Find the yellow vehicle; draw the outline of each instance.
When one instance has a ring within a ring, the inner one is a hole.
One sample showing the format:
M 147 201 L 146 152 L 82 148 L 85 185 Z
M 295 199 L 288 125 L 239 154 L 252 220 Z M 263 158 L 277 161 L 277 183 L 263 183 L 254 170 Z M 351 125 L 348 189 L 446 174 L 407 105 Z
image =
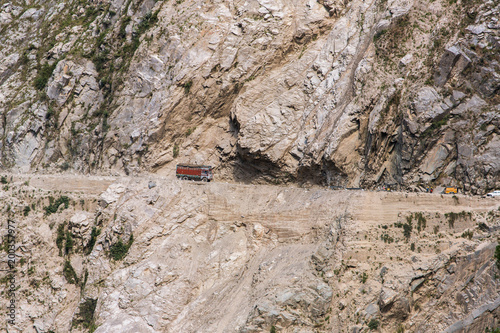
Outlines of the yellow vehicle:
M 458 189 L 455 187 L 445 187 L 442 193 L 445 194 L 456 194 L 458 193 Z

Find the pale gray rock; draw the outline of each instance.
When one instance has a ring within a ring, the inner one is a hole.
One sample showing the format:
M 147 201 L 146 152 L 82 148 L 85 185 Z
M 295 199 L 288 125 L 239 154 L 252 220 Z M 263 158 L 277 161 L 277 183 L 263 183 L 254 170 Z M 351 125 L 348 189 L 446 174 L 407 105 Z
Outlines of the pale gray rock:
M 14 148 L 15 156 L 16 157 L 15 162 L 19 169 L 23 172 L 28 172 L 31 166 L 31 162 L 35 156 L 34 155 L 39 147 L 39 142 L 37 137 L 35 133 L 28 131 L 24 137 L 23 141 L 17 142 L 19 143 L 14 144 Z
M 423 172 L 429 175 L 433 175 L 435 171 L 443 165 L 445 161 L 449 154 L 448 149 L 443 145 L 439 144 L 434 148 L 432 149 L 423 163 L 421 169 Z
M 87 215 L 89 214 L 83 211 L 80 211 L 75 214 L 70 218 L 69 223 L 69 227 L 72 233 L 76 236 L 83 239 L 87 240 L 88 237 L 90 232 L 90 225 L 91 227 L 90 220 L 90 216 Z
M 425 122 L 431 121 L 442 116 L 446 111 L 446 109 L 450 108 L 442 103 L 442 97 L 438 93 L 435 88 L 431 87 L 424 87 L 418 91 L 416 97 L 411 103 L 412 108 L 415 112 L 419 119 Z M 443 105 L 445 108 L 444 110 Z
M 466 30 L 472 33 L 473 34 L 478 35 L 484 33 L 486 30 L 487 29 L 486 26 L 482 25 L 471 25 L 466 27 Z
M 6 25 L 10 23 L 12 21 L 12 17 L 10 13 L 8 12 L 3 11 L 1 12 L 0 13 L 0 26 Z
M 452 70 L 455 65 L 459 59 L 461 55 L 461 50 L 457 46 L 453 46 L 446 49 L 438 65 L 438 69 L 434 75 L 434 80 L 436 85 L 442 87 L 448 80 Z
M 409 53 L 408 53 L 400 60 L 399 65 L 401 67 L 405 67 L 409 65 L 413 60 L 413 54 Z
M 455 90 L 454 90 L 452 94 L 452 95 L 451 99 L 454 104 L 459 104 L 466 96 L 465 94 L 459 91 Z
M 412 281 L 410 285 L 412 293 L 413 292 L 419 288 L 425 281 L 425 277 L 421 277 L 413 280 Z
M 96 333 L 118 332 L 129 333 L 153 333 L 157 331 L 147 324 L 147 323 L 143 318 L 139 317 L 135 317 L 123 314 L 119 314 L 121 315 L 116 316 L 114 320 L 108 321 L 103 324 L 96 329 Z
M 100 199 L 99 202 L 101 206 L 105 207 L 112 203 L 116 202 L 121 196 L 125 191 L 125 186 L 121 184 L 112 184 L 107 190 L 100 195 Z
M 379 311 L 379 308 L 377 304 L 375 303 L 371 303 L 365 308 L 365 312 L 368 318 L 372 317 L 377 315 Z

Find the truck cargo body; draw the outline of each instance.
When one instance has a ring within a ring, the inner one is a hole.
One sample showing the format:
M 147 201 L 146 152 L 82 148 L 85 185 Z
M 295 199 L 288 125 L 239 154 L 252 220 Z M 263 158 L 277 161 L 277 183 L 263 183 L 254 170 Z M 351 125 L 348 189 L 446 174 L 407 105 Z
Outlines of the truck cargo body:
M 212 166 L 205 166 L 183 165 L 177 165 L 176 170 L 176 177 L 181 179 L 188 180 L 193 180 L 210 181 L 213 179 Z
M 456 194 L 458 193 L 458 189 L 455 187 L 445 187 L 445 188 L 442 193 L 445 194 Z

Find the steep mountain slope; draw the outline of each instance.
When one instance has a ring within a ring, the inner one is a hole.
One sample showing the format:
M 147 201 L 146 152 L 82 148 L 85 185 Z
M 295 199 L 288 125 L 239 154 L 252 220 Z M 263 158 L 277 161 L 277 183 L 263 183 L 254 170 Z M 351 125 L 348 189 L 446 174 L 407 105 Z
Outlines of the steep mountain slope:
M 10 302 L 9 288 L 15 289 L 16 325 L 7 325 L 8 332 L 184 332 L 271 332 L 273 325 L 277 332 L 366 332 L 375 327 L 381 332 L 483 332 L 500 324 L 500 272 L 494 254 L 500 230 L 499 200 L 464 196 L 451 197 L 432 194 L 337 191 L 274 186 L 187 182 L 153 176 L 134 178 L 63 176 L 8 176 L 0 197 L 2 205 L 1 226 L 7 231 L 7 219 L 13 221 L 17 246 L 13 288 L 10 274 L 2 275 L 2 305 Z M 2 238 L 1 247 L 6 250 L 7 238 Z
M 307 0 L 195 1 L 117 0 L 92 2 L 18 1 L 2 2 L 0 17 L 0 94 L 2 139 L 1 154 L 2 167 L 26 170 L 71 169 L 96 172 L 110 169 L 127 173 L 145 170 L 168 174 L 176 162 L 207 163 L 217 166 L 219 177 L 256 182 L 303 182 L 371 187 L 383 183 L 397 183 L 406 188 L 428 183 L 455 183 L 476 194 L 499 186 L 499 45 L 498 1 L 371 1 Z

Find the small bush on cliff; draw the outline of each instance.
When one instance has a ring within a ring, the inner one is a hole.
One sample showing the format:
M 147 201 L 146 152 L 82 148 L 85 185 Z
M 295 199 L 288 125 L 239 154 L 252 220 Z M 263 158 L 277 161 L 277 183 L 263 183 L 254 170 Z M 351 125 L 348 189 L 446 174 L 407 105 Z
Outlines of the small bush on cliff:
M 63 269 L 63 274 L 66 279 L 68 283 L 73 284 L 78 284 L 79 282 L 78 276 L 77 275 L 69 260 L 66 260 Z
M 115 244 L 111 245 L 110 252 L 110 257 L 117 261 L 122 259 L 126 256 L 129 249 L 133 242 L 133 235 L 131 235 L 127 244 L 123 243 L 124 242 L 120 239 Z
M 411 233 L 413 228 L 412 224 L 411 219 L 407 220 L 408 222 L 402 225 L 403 227 L 403 232 L 404 236 L 407 240 L 411 237 Z
M 59 250 L 59 255 L 61 255 L 62 257 L 62 252 L 63 244 L 65 237 L 65 233 L 64 231 L 65 227 L 64 223 L 58 226 L 57 233 L 56 244 Z
M 65 254 L 68 255 L 72 252 L 74 244 L 73 237 L 72 233 L 70 231 L 66 231 L 66 239 L 65 250 Z
M 173 156 L 174 158 L 178 157 L 179 153 L 179 146 L 178 144 L 174 144 L 173 151 Z
M 371 330 L 375 330 L 377 329 L 379 325 L 379 321 L 375 319 L 371 319 L 369 323 L 368 324 L 369 329 Z
M 46 216 L 47 215 L 49 215 L 58 211 L 60 205 L 64 203 L 64 209 L 67 209 L 69 206 L 69 198 L 66 196 L 60 196 L 55 202 L 53 197 L 49 197 L 49 206 L 45 206 L 44 208 Z
M 500 333 L 500 328 L 492 328 L 490 329 L 489 327 L 485 329 L 485 332 L 488 333 Z
M 467 230 L 463 232 L 461 236 L 463 238 L 469 238 L 467 239 L 471 240 L 473 236 L 473 231 L 471 230 Z
M 48 82 L 48 81 L 52 74 L 57 64 L 57 62 L 55 62 L 55 63 L 51 65 L 49 64 L 45 64 L 39 69 L 36 77 L 34 83 L 35 88 L 39 90 L 43 90 L 46 86 Z
M 451 213 L 445 213 L 445 216 L 448 220 L 449 228 L 452 229 L 454 228 L 454 224 L 455 222 L 458 218 L 458 214 L 453 212 L 449 212 Z
M 95 310 L 97 303 L 97 299 L 93 299 L 89 298 L 84 301 L 84 302 L 80 304 L 79 308 L 79 312 L 76 316 L 72 323 L 72 327 L 76 327 L 80 325 L 87 329 L 91 329 L 95 327 L 94 316 Z
M 101 232 L 101 230 L 95 227 L 93 227 L 91 233 L 91 237 L 89 241 L 85 246 L 84 251 L 86 255 L 89 255 L 92 251 L 97 239 Z
M 424 217 L 422 212 L 419 212 L 415 213 L 415 218 L 417 221 L 417 229 L 420 233 L 420 231 L 425 229 L 426 227 L 426 223 L 427 221 L 425 217 Z
M 192 86 L 193 82 L 194 81 L 190 80 L 189 81 L 185 83 L 182 85 L 184 89 L 184 92 L 186 95 L 189 94 L 190 90 Z

